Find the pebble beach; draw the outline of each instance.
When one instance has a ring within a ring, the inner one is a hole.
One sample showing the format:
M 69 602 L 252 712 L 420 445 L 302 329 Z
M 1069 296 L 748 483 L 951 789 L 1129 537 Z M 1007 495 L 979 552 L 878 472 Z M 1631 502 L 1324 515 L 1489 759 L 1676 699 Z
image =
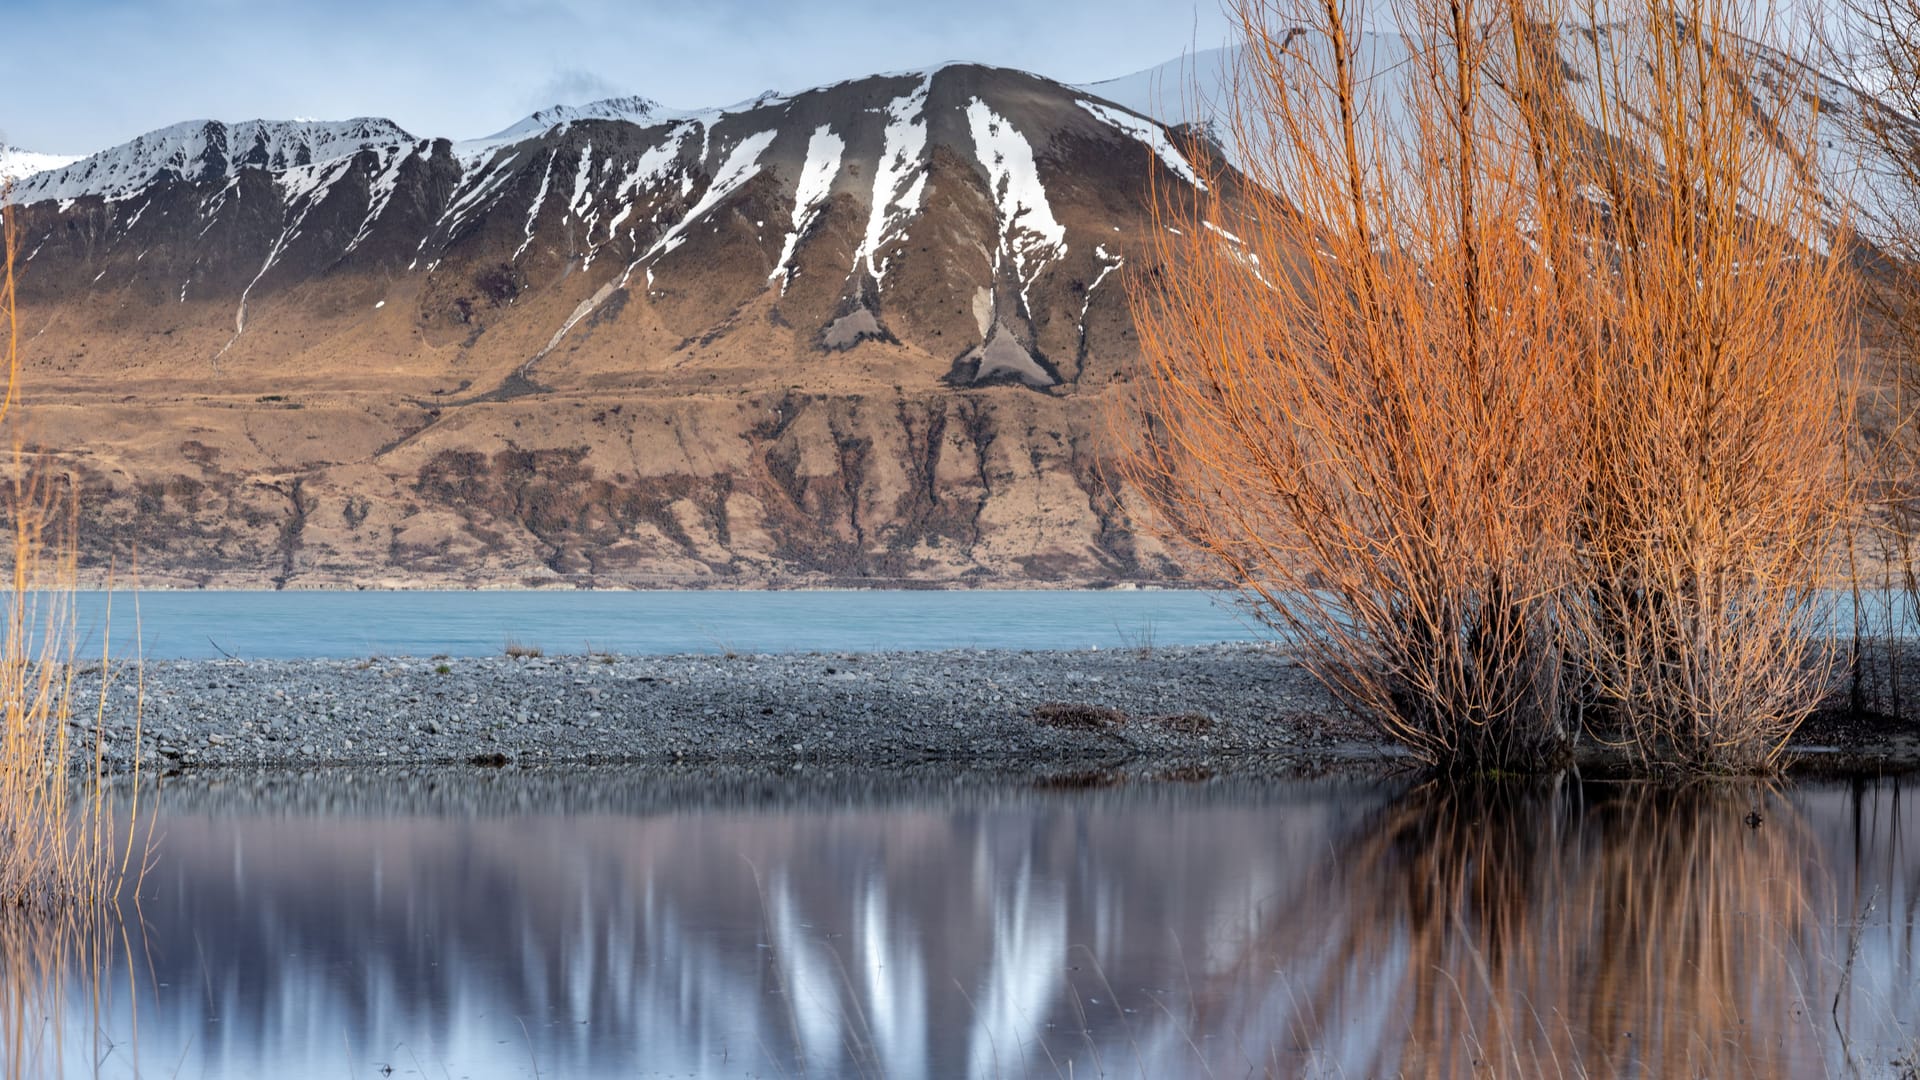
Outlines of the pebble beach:
M 141 763 L 162 769 L 388 764 L 724 763 L 762 765 L 1063 764 L 1249 755 L 1378 756 L 1386 750 L 1368 730 L 1345 715 L 1286 650 L 1266 643 L 1103 651 L 958 650 L 902 653 L 726 655 L 156 661 L 109 669 L 102 720 L 111 769 L 132 766 L 136 715 Z M 77 728 L 92 736 L 102 672 L 83 668 L 75 680 Z

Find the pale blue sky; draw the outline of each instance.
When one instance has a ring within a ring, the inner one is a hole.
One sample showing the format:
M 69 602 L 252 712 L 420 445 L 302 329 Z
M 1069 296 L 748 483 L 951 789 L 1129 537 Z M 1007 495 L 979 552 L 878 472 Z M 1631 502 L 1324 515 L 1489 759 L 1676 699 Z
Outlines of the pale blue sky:
M 1074 83 L 1119 76 L 1225 42 L 1229 27 L 1216 0 L 451 0 L 0 0 L 7 12 L 7 93 L 0 97 L 0 133 L 17 146 L 48 153 L 89 153 L 177 120 L 387 116 L 416 134 L 461 138 L 489 134 L 542 105 L 636 92 L 677 108 L 724 105 L 770 89 L 796 89 L 855 76 L 961 59 L 1024 68 Z

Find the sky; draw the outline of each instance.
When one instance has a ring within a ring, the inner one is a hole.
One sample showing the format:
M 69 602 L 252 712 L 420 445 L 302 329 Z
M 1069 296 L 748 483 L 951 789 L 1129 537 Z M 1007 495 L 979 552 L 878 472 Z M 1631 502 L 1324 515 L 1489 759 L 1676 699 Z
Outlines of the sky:
M 0 97 L 0 139 L 42 153 L 87 154 L 177 121 L 385 116 L 418 136 L 475 137 L 493 133 L 542 106 L 637 93 L 678 109 L 732 104 L 769 89 L 796 90 L 862 75 L 967 60 L 1021 68 L 1074 84 L 1121 76 L 1227 42 L 1229 25 L 1218 0 L 6 0 L 8 93 Z

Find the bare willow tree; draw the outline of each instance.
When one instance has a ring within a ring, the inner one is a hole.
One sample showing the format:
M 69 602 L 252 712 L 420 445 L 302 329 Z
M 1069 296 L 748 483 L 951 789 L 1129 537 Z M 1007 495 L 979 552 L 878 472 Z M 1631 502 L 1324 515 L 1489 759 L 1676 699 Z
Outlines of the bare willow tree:
M 1587 152 L 1568 158 L 1590 196 L 1595 257 L 1583 272 L 1588 309 L 1575 342 L 1587 361 L 1588 498 L 1581 516 L 1580 656 L 1595 696 L 1641 755 L 1710 769 L 1745 769 L 1768 766 L 1828 686 L 1831 667 L 1822 573 L 1853 507 L 1846 461 L 1852 431 L 1851 382 L 1845 370 L 1851 295 L 1845 228 L 1835 224 L 1822 162 L 1818 98 L 1791 40 L 1757 48 L 1751 6 L 1726 0 L 1638 0 L 1585 9 L 1592 33 L 1573 36 L 1571 94 L 1593 131 Z
M 1866 643 L 1894 644 L 1920 617 L 1920 118 L 1920 0 L 1833 0 L 1826 10 L 1824 58 L 1855 94 L 1835 124 L 1841 148 L 1857 161 L 1850 186 L 1856 205 L 1867 331 L 1862 430 L 1862 474 L 1870 515 L 1859 530 L 1865 550 L 1853 566 L 1856 632 L 1853 693 L 1855 709 L 1878 709 L 1900 716 L 1908 711 L 1899 656 L 1890 648 L 1870 656 Z
M 1249 590 L 1258 612 L 1300 645 L 1314 673 L 1429 762 L 1472 768 L 1534 766 L 1565 750 L 1560 604 L 1571 579 L 1570 535 L 1579 484 L 1576 357 L 1553 343 L 1566 318 L 1549 253 L 1522 225 L 1543 182 L 1546 144 L 1508 88 L 1543 84 L 1550 56 L 1513 45 L 1527 34 L 1519 8 L 1502 0 L 1412 0 L 1394 7 L 1398 36 L 1362 35 L 1359 3 L 1239 0 L 1231 7 L 1248 46 L 1234 80 L 1230 122 L 1244 185 L 1217 173 L 1197 203 L 1164 206 L 1156 235 L 1160 274 L 1136 284 L 1134 308 L 1150 376 L 1140 405 L 1149 429 L 1128 470 L 1171 526 Z
M 1837 364 L 1842 278 L 1823 219 L 1814 116 L 1783 65 L 1757 70 L 1725 4 L 1646 0 L 1621 13 L 1585 8 L 1580 32 L 1543 0 L 1404 0 L 1392 7 L 1398 35 L 1360 35 L 1356 6 L 1332 0 L 1237 0 L 1233 9 L 1248 45 L 1229 102 L 1242 185 L 1218 174 L 1198 201 L 1164 206 L 1157 276 L 1135 285 L 1134 305 L 1149 377 L 1139 407 L 1147 428 L 1129 472 L 1172 528 L 1220 564 L 1335 690 L 1430 762 L 1473 767 L 1536 766 L 1559 753 L 1590 706 L 1641 754 L 1722 769 L 1766 764 L 1824 684 L 1813 590 L 1824 550 L 1847 505 L 1837 455 L 1848 431 Z

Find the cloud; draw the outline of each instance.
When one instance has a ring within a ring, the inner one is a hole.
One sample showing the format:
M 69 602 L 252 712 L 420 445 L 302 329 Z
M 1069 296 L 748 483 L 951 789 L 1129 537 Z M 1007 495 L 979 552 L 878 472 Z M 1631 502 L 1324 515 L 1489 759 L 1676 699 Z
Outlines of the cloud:
M 555 71 L 535 89 L 524 96 L 522 103 L 530 112 L 557 104 L 580 104 L 627 94 L 626 90 L 594 72 L 579 67 Z

